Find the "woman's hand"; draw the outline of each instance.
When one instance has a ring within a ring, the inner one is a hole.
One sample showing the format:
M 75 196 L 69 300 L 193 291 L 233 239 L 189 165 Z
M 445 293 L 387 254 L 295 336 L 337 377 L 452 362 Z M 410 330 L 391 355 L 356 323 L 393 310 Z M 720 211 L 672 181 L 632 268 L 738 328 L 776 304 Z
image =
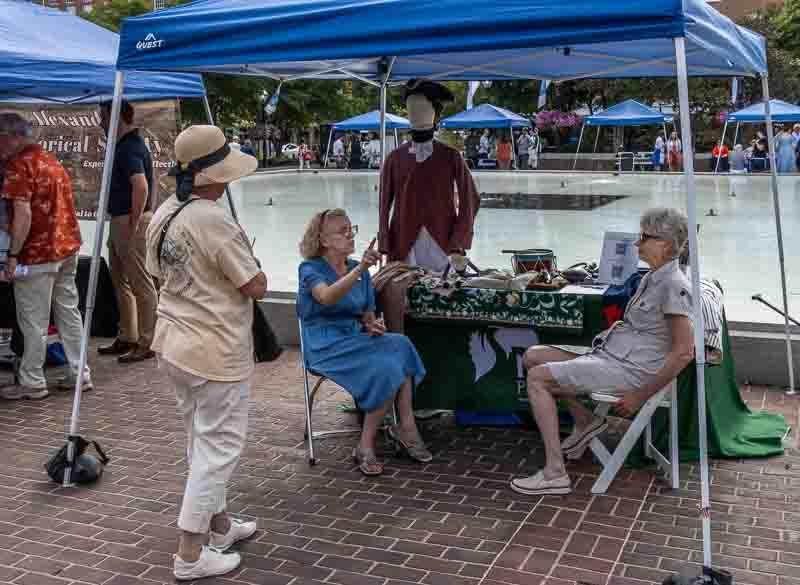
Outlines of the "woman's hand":
M 386 331 L 386 327 L 382 318 L 380 319 L 376 318 L 374 313 L 369 312 L 364 314 L 362 321 L 366 333 L 372 337 L 382 336 Z
M 629 418 L 633 417 L 639 410 L 647 399 L 648 397 L 642 392 L 637 390 L 633 390 L 627 392 L 614 406 L 615 411 L 624 417 Z
M 359 264 L 359 267 L 362 272 L 366 271 L 371 267 L 375 265 L 380 261 L 381 257 L 380 253 L 374 249 L 377 238 L 373 238 L 363 256 Z

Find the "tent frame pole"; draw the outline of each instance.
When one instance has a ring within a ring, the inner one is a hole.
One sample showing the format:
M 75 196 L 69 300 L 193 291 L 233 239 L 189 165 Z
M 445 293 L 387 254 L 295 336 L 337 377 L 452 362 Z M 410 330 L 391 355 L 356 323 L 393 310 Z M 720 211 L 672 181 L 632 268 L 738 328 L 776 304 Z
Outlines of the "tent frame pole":
M 585 122 L 582 125 L 578 143 L 574 157 L 572 170 L 575 170 L 577 165 L 578 156 L 580 149 L 585 128 Z
M 722 145 L 724 145 L 724 142 L 729 121 L 728 121 L 727 117 L 724 126 L 722 136 L 720 140 L 720 146 L 718 154 L 715 165 L 714 171 L 715 175 L 718 171 L 719 166 L 721 157 Z
M 706 407 L 704 323 L 701 303 L 700 280 L 700 260 L 697 227 L 697 208 L 694 169 L 694 159 L 691 128 L 691 116 L 689 104 L 688 73 L 685 38 L 677 36 L 674 40 L 676 59 L 682 136 L 687 138 L 682 143 L 684 158 L 684 173 L 687 193 L 688 233 L 690 253 L 693 325 L 697 388 L 700 474 L 701 484 L 701 507 L 704 574 L 712 567 L 710 487 L 707 442 L 707 420 Z
M 737 122 L 735 132 L 733 141 L 734 147 L 736 146 L 740 128 L 740 122 Z
M 513 131 L 513 123 L 509 122 L 509 128 L 510 136 L 512 151 L 512 159 L 510 167 L 510 170 L 515 168 L 517 159 L 515 141 Z
M 789 387 L 786 393 L 793 396 L 796 392 L 795 387 L 792 348 L 791 330 L 788 299 L 783 237 L 776 161 L 775 148 L 768 80 L 768 75 L 761 74 L 763 99 L 765 108 L 765 120 L 766 124 L 769 158 L 771 169 L 771 188 L 773 196 L 773 201 L 778 249 L 786 340 L 787 363 L 789 379 Z
M 111 178 L 115 155 L 124 83 L 124 72 L 117 70 L 115 77 L 115 82 L 101 185 L 97 207 L 96 224 L 89 280 L 86 299 L 86 306 L 81 341 L 80 356 L 68 436 L 67 457 L 68 464 L 65 470 L 62 487 L 73 487 L 72 476 L 79 425 L 80 409 L 83 383 L 88 360 L 88 353 L 101 256 L 106 221 L 105 221 L 110 191 Z
M 335 132 L 335 127 L 331 127 L 329 134 L 329 139 L 327 143 L 327 146 L 325 154 L 324 163 L 324 168 L 327 169 L 328 165 L 330 149 L 332 138 Z
M 385 71 L 381 77 L 380 88 L 380 131 L 381 153 L 381 169 L 383 165 L 388 154 L 386 147 L 386 116 L 387 106 L 388 84 L 396 57 L 392 57 L 386 65 Z
M 598 126 L 596 127 L 597 129 L 596 136 L 593 148 L 593 154 L 596 154 L 599 142 L 602 126 Z
M 239 224 L 239 219 L 229 186 L 226 183 L 225 190 L 226 196 L 231 214 L 236 223 Z M 206 93 L 202 99 L 208 123 L 213 126 L 214 122 L 212 113 Z

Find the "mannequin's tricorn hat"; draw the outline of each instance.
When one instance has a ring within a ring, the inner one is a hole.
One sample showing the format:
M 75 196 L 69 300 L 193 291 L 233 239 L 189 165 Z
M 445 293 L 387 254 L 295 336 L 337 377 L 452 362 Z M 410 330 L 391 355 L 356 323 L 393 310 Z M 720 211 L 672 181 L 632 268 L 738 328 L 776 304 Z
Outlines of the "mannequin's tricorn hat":
M 452 92 L 445 86 L 439 83 L 423 79 L 410 79 L 406 85 L 404 96 L 404 102 L 412 95 L 418 94 L 423 95 L 433 104 L 441 104 L 445 102 L 452 102 L 455 98 Z

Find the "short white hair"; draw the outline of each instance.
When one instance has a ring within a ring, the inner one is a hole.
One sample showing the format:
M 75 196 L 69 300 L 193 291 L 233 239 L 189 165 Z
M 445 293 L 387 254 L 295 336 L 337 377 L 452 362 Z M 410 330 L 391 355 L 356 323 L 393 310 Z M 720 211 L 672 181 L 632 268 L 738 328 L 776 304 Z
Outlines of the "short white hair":
M 688 220 L 686 216 L 682 211 L 673 208 L 659 207 L 646 210 L 642 215 L 640 222 L 643 231 L 659 237 L 671 243 L 673 254 L 677 257 L 683 249 L 688 239 Z

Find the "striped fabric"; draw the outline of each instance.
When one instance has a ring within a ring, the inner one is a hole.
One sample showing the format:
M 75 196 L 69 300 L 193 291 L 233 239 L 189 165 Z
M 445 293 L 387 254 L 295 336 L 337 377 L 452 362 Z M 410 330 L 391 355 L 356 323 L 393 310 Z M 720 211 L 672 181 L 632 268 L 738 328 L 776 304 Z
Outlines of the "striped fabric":
M 705 341 L 707 365 L 720 365 L 723 357 L 723 350 L 722 337 L 724 304 L 723 299 L 723 292 L 718 282 L 707 279 L 700 279 L 701 305 L 705 329 L 704 335 Z

